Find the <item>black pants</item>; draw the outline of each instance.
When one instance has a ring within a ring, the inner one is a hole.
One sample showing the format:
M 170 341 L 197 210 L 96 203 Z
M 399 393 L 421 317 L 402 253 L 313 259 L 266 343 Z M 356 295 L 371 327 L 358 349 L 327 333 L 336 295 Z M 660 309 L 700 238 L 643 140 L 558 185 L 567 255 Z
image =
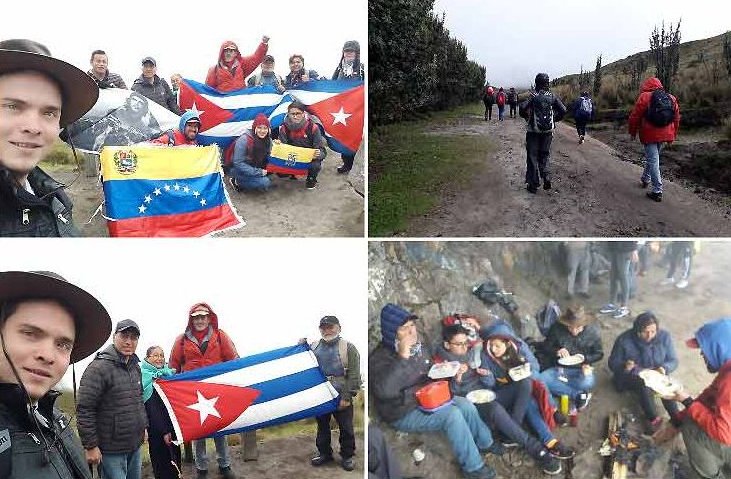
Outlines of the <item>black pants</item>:
M 493 433 L 497 431 L 507 438 L 523 447 L 529 455 L 534 458 L 540 457 L 540 453 L 543 449 L 543 444 L 531 435 L 508 413 L 503 405 L 498 399 L 489 403 L 475 404 L 481 418 L 490 428 Z M 530 383 L 530 381 L 523 381 L 513 384 L 526 383 Z M 513 393 L 518 393 L 518 391 L 513 391 Z M 497 390 L 505 389 L 504 387 Z
M 487 120 L 491 119 L 493 103 L 489 103 L 485 101 L 484 100 L 485 108 L 485 120 Z
M 343 164 L 343 166 L 346 171 L 350 171 L 352 169 L 355 157 L 355 155 L 348 155 L 342 154 L 341 156 Z
M 550 170 L 550 150 L 552 139 L 552 133 L 542 133 L 526 132 L 527 167 L 525 181 L 529 187 L 537 188 L 540 184 L 540 180 L 551 181 Z
M 368 466 L 369 478 L 374 477 L 381 479 L 402 479 L 402 474 L 398 460 L 388 446 L 381 430 L 376 425 L 368 424 Z
M 179 475 L 175 467 L 171 464 L 171 460 L 175 462 L 180 469 L 181 465 L 181 454 L 180 447 L 172 444 L 170 446 L 166 445 L 161 435 L 150 430 L 148 442 L 149 453 L 155 479 L 178 479 Z
M 512 103 L 510 104 L 509 105 L 509 115 L 511 118 L 515 118 L 516 116 L 517 103 Z
M 587 122 L 586 120 L 576 119 L 576 126 L 577 134 L 580 136 L 585 136 L 586 132 L 586 126 Z
M 316 445 L 320 455 L 327 456 L 332 456 L 331 440 L 330 419 L 331 415 L 334 416 L 340 431 L 339 437 L 340 449 L 340 456 L 344 459 L 352 457 L 355 453 L 355 438 L 353 426 L 353 404 L 341 410 L 337 410 L 331 413 L 319 416 L 316 418 L 318 426 L 316 440 Z
M 652 421 L 658 417 L 657 409 L 655 399 L 655 394 L 653 390 L 645 386 L 644 381 L 638 376 L 627 374 L 621 374 L 619 377 L 615 377 L 615 384 L 620 391 L 627 390 L 633 391 L 638 394 L 640 401 L 640 406 L 648 421 Z M 679 407 L 677 402 L 663 399 L 662 404 L 671 417 L 679 411 Z

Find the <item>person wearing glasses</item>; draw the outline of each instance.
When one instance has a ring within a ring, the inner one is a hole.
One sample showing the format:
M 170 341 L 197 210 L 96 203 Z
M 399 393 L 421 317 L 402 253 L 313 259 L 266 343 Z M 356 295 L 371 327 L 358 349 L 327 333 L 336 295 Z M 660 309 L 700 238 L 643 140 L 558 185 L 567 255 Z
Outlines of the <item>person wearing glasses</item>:
M 257 67 L 261 64 L 268 50 L 268 45 L 269 37 L 265 35 L 254 53 L 249 56 L 243 57 L 239 51 L 237 44 L 232 41 L 225 41 L 221 46 L 217 64 L 211 67 L 208 72 L 205 83 L 210 86 L 222 92 L 227 92 L 246 88 L 245 79 L 254 72 Z

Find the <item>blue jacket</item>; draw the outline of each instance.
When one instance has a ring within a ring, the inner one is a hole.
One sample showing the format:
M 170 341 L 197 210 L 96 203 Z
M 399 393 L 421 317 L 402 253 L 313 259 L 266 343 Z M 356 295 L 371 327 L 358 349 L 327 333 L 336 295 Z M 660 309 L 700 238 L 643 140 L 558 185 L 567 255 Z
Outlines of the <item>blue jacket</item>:
M 235 142 L 234 150 L 232 159 L 233 167 L 239 171 L 242 175 L 249 176 L 260 177 L 265 175 L 265 168 L 258 167 L 253 164 L 252 154 L 254 142 L 254 134 L 251 129 L 247 129 Z M 267 160 L 271 153 L 272 145 L 272 141 L 270 136 L 267 137 Z
M 495 336 L 507 338 L 514 344 L 519 356 L 524 358 L 526 362 L 530 363 L 532 377 L 536 377 L 540 371 L 540 367 L 536 358 L 527 343 L 517 336 L 510 325 L 501 320 L 493 324 L 482 328 L 479 335 L 485 340 Z M 492 373 L 481 378 L 482 382 L 485 387 L 491 388 L 501 384 L 506 384 L 511 381 L 507 373 L 507 369 L 498 363 L 492 355 L 487 345 L 483 348 L 482 355 L 482 368 L 487 369 Z
M 622 333 L 616 340 L 609 358 L 609 366 L 614 375 L 615 382 L 619 380 L 623 374 L 626 361 L 632 359 L 637 366 L 629 373 L 637 374 L 643 369 L 654 369 L 662 366 L 667 374 L 673 371 L 679 366 L 677 356 L 673 346 L 671 336 L 667 331 L 659 329 L 656 336 L 649 342 L 644 342 L 637 334 L 633 328 Z

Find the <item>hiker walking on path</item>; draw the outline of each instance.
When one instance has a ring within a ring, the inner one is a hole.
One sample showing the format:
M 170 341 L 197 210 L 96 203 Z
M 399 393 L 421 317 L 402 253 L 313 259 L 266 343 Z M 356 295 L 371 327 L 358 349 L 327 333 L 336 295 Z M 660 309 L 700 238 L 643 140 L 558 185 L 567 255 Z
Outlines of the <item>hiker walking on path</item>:
M 586 133 L 586 124 L 595 117 L 595 109 L 588 91 L 584 91 L 574 104 L 574 117 L 576 125 L 576 128 L 579 139 L 579 144 L 583 144 Z
M 509 107 L 509 114 L 510 118 L 516 118 L 517 114 L 518 95 L 514 87 L 511 87 L 507 95 L 507 100 Z
M 495 94 L 494 90 L 492 86 L 487 86 L 484 93 L 483 97 L 483 101 L 485 105 L 485 121 L 491 120 L 492 111 L 492 107 L 495 101 Z
M 645 195 L 649 198 L 657 202 L 662 201 L 662 182 L 659 165 L 661 152 L 664 144 L 670 144 L 676 139 L 680 120 L 679 106 L 676 98 L 665 91 L 661 82 L 654 76 L 644 81 L 641 87 L 641 92 L 629 117 L 629 133 L 633 141 L 639 131 L 639 138 L 645 149 L 645 167 L 640 180 L 640 184 L 643 189 L 652 184 L 652 190 Z
M 507 97 L 504 91 L 503 87 L 500 87 L 498 92 L 496 96 L 496 102 L 498 109 L 498 117 L 499 121 L 503 121 L 504 117 L 504 113 L 506 101 L 507 101 Z
M 528 99 L 519 105 L 519 115 L 528 122 L 526 136 L 527 164 L 526 176 L 527 190 L 531 193 L 536 193 L 542 178 L 544 190 L 551 190 L 550 159 L 550 150 L 555 123 L 563 118 L 566 112 L 566 108 L 559 98 L 549 91 L 549 76 L 544 73 L 538 73 L 535 78 L 535 84 L 536 92 Z

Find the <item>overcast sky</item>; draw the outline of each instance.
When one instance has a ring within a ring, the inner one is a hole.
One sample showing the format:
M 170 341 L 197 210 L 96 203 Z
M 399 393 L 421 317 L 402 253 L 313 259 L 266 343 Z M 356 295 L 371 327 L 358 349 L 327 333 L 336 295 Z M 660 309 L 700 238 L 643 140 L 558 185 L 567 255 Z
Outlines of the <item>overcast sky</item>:
M 281 0 L 274 2 L 251 2 L 235 1 L 219 3 L 163 1 L 157 2 L 131 0 L 120 3 L 89 1 L 65 2 L 39 0 L 3 3 L 2 39 L 27 38 L 44 43 L 54 55 L 88 71 L 91 52 L 99 48 L 108 53 L 110 71 L 121 74 L 128 87 L 141 73 L 141 59 L 149 55 L 156 59 L 159 74 L 169 80 L 170 75 L 177 72 L 188 78 L 203 82 L 209 67 L 216 63 L 220 46 L 226 40 L 235 40 L 243 56 L 252 54 L 265 34 L 270 36 L 269 53 L 275 57 L 275 71 L 283 76 L 289 72 L 288 57 L 295 52 L 304 55 L 306 67 L 330 78 L 340 59 L 345 40 L 358 40 L 361 45 L 361 59 L 367 61 L 367 4 L 365 0 L 317 0 L 313 1 Z
M 446 12 L 446 24 L 452 35 L 466 43 L 469 58 L 487 67 L 487 78 L 493 86 L 529 86 L 538 72 L 546 72 L 552 78 L 579 72 L 582 64 L 585 70 L 594 70 L 597 56 L 601 53 L 604 65 L 641 51 L 649 50 L 649 37 L 655 25 L 677 23 L 682 16 L 681 33 L 683 42 L 716 36 L 731 29 L 731 7 L 728 2 L 715 0 L 565 0 L 556 1 L 536 0 L 515 0 L 504 3 L 481 0 L 435 0 L 435 13 Z
M 175 338 L 185 330 L 190 306 L 198 302 L 207 302 L 218 315 L 220 327 L 231 336 L 241 356 L 293 345 L 303 336 L 311 340 L 319 338 L 319 319 L 325 315 L 335 315 L 340 319 L 343 336 L 359 349 L 363 369 L 367 353 L 367 324 L 366 249 L 362 239 L 197 239 L 192 240 L 86 239 L 73 241 L 51 240 L 22 240 L 2 245 L 5 253 L 12 249 L 16 254 L 2 254 L 0 270 L 51 270 L 96 296 L 110 313 L 114 324 L 120 319 L 131 318 L 138 322 L 141 332 L 137 353 L 141 358 L 149 345 L 163 345 L 167 360 Z M 77 380 L 90 360 L 77 364 Z M 71 367 L 62 384 L 71 387 Z

